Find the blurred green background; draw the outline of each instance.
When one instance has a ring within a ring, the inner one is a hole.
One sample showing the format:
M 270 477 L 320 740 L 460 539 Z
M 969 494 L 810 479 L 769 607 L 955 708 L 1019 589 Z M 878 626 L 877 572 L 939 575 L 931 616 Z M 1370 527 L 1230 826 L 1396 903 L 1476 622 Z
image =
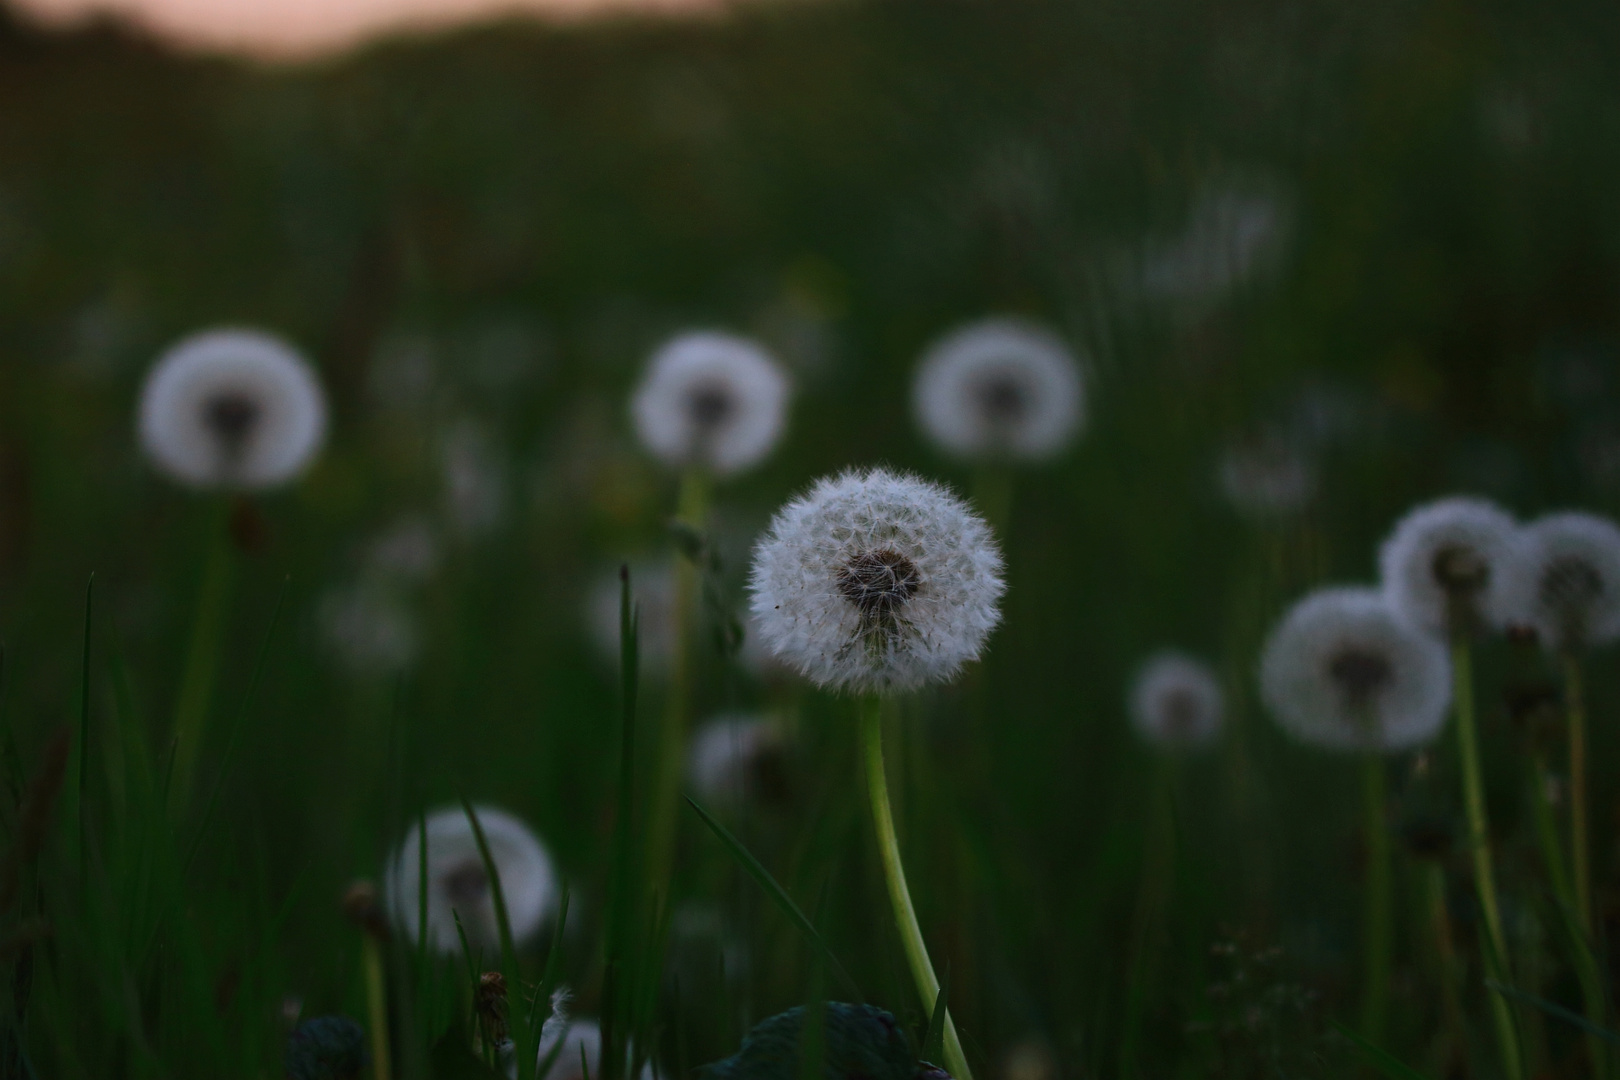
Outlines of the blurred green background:
M 1140 1075 L 1342 1075 L 1357 1067 L 1328 1024 L 1353 1012 L 1357 899 L 1356 775 L 1346 761 L 1285 742 L 1254 703 L 1252 669 L 1265 628 L 1309 586 L 1373 579 L 1375 542 L 1411 503 L 1460 489 L 1526 513 L 1620 503 L 1620 13 L 1607 3 L 1326 3 L 863 0 L 750 6 L 720 20 L 490 26 L 291 68 L 182 56 L 110 28 L 47 36 L 0 17 L 0 600 L 7 774 L 24 785 L 52 731 L 77 719 L 85 581 L 95 572 L 87 799 L 114 791 L 118 667 L 153 756 L 165 745 L 203 560 L 221 508 L 156 476 L 134 443 L 134 398 L 147 365 L 177 337 L 214 324 L 263 325 L 309 353 L 331 394 L 331 442 L 303 483 L 255 501 L 263 541 L 243 558 L 222 647 L 204 785 L 224 777 L 213 814 L 177 825 L 178 850 L 198 845 L 176 902 L 209 988 L 170 992 L 158 960 L 122 958 L 86 927 L 122 894 L 76 858 L 72 781 L 26 899 L 56 930 L 34 950 L 35 1005 L 20 1030 L 39 1076 L 276 1076 L 280 1001 L 363 1016 L 358 935 L 336 904 L 352 877 L 372 876 L 415 813 L 466 796 L 511 808 L 539 830 L 575 891 L 563 970 L 588 1014 L 597 987 L 618 733 L 615 674 L 587 628 L 591 585 L 620 562 L 665 559 L 676 482 L 635 446 L 625 401 L 648 353 L 674 330 L 717 325 L 760 337 L 792 369 L 797 390 L 786 441 L 761 469 L 716 490 L 715 534 L 731 596 L 739 597 L 749 543 L 777 504 L 819 475 L 854 464 L 892 463 L 973 491 L 975 477 L 922 442 L 909 415 L 910 372 L 929 341 L 965 320 L 1007 312 L 1047 321 L 1086 358 L 1090 428 L 1060 461 L 1015 475 L 1004 624 L 965 683 L 906 703 L 894 769 L 912 888 L 976 1065 L 1004 1080 L 1119 1074 L 1129 935 L 1157 758 L 1125 726 L 1125 684 L 1144 654 L 1170 644 L 1208 656 L 1226 676 L 1233 724 L 1221 747 L 1180 764 L 1174 901 L 1154 965 Z M 766 708 L 790 716 L 803 742 L 786 802 L 727 819 L 804 905 L 824 893 L 827 936 L 873 999 L 918 1024 L 860 802 L 851 704 L 709 658 L 698 678 L 695 714 Z M 662 999 L 661 1066 L 723 1057 L 752 1022 L 806 998 L 810 954 L 694 817 L 684 821 L 676 902 L 707 905 L 752 961 L 721 979 L 716 940 L 671 946 L 687 992 Z M 1481 697 L 1506 893 L 1536 889 L 1515 739 L 1498 704 L 1504 657 L 1485 653 Z M 1451 1069 L 1415 917 L 1402 930 L 1390 1049 L 1433 1076 Z M 1600 883 L 1615 885 L 1617 683 L 1607 654 L 1592 669 Z M 1454 791 L 1447 741 L 1395 771 L 1403 793 Z M 284 578 L 288 596 L 235 751 L 227 735 Z M 1494 1076 L 1476 971 L 1468 993 L 1477 1075 Z M 1541 1070 L 1569 1076 L 1577 1044 L 1564 1028 L 1545 1033 Z M 378 586 L 379 542 L 426 558 Z M 1528 900 L 1509 911 L 1528 955 L 1546 949 Z M 1239 941 L 1249 988 L 1222 994 L 1236 962 L 1218 943 Z M 1460 884 L 1454 912 L 1471 951 L 1473 909 Z M 1570 993 L 1551 959 L 1544 994 Z

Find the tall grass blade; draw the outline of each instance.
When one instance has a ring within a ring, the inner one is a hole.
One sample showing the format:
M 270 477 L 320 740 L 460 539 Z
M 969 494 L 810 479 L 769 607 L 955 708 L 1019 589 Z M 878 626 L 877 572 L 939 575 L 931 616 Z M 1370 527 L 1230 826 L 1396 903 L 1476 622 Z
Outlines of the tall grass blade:
M 475 809 L 464 794 L 459 800 L 471 826 L 489 884 L 499 937 L 501 953 L 501 966 L 508 988 L 508 1017 L 520 1017 L 521 1010 L 511 1008 L 511 1002 L 520 994 L 521 982 L 516 949 L 498 869 Z M 522 1080 L 532 1075 L 534 1052 L 528 1036 L 527 1023 L 512 1024 L 512 1036 L 517 1057 L 517 1077 Z
M 922 1060 L 931 1063 L 937 1063 L 943 1060 L 944 1054 L 945 1021 L 950 981 L 950 968 L 946 965 L 940 980 L 940 988 L 933 1007 L 922 1050 Z
M 864 997 L 855 982 L 808 918 L 764 865 L 731 833 L 717 820 L 694 800 L 688 797 L 687 802 L 719 838 L 731 854 L 803 934 L 809 942 L 824 954 L 835 975 L 857 1002 L 864 1002 Z
M 1372 1066 L 1391 1080 L 1429 1080 L 1424 1075 L 1340 1023 L 1334 1022 L 1332 1026 L 1342 1035 L 1353 1043 Z
M 1491 990 L 1504 997 L 1533 1007 L 1557 1019 L 1561 1020 L 1613 1045 L 1620 1046 L 1620 1033 L 1591 1022 L 1586 1018 L 1554 1002 L 1487 978 L 1485 985 Z

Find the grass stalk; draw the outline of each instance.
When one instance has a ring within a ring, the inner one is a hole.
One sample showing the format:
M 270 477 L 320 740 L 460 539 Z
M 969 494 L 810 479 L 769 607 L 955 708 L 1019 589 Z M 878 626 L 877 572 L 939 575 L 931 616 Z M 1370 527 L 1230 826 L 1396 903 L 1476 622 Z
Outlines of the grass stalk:
M 1386 810 L 1387 791 L 1385 762 L 1379 753 L 1369 752 L 1362 761 L 1362 785 L 1366 854 L 1363 935 L 1363 980 L 1360 1024 L 1362 1034 L 1375 1045 L 1385 1045 L 1388 1011 L 1388 988 L 1391 976 L 1393 947 L 1393 855 Z
M 939 983 L 930 960 L 907 885 L 895 830 L 885 771 L 882 741 L 882 700 L 874 695 L 866 695 L 860 701 L 860 728 L 876 837 L 895 919 L 907 960 L 925 1010 L 932 1009 L 939 996 Z M 973 1080 L 953 1019 L 947 1009 L 944 1021 L 944 1066 L 955 1080 Z
M 169 807 L 176 816 L 185 812 L 211 709 L 225 619 L 234 582 L 236 560 L 221 518 L 211 516 L 203 572 L 174 714 L 174 752 L 169 793 Z
M 1439 984 L 1441 1012 L 1450 1046 L 1450 1059 L 1441 1071 L 1444 1075 L 1452 1075 L 1451 1063 L 1466 1062 L 1468 1050 L 1467 1026 L 1458 986 L 1458 961 L 1447 898 L 1445 867 L 1439 861 L 1428 861 L 1422 868 L 1423 902 L 1434 952 L 1436 978 Z
M 1470 643 L 1461 633 L 1453 638 L 1452 652 L 1456 725 L 1468 832 L 1467 839 L 1484 926 L 1482 950 L 1487 977 L 1509 985 L 1508 955 L 1495 882 L 1474 706 Z M 1520 1080 L 1523 1074 L 1519 1042 L 1509 1006 L 1501 995 L 1492 995 L 1490 1005 L 1498 1040 L 1503 1072 L 1511 1080 Z
M 694 466 L 683 473 L 678 496 L 676 521 L 678 550 L 674 568 L 674 607 L 671 624 L 672 636 L 664 712 L 656 743 L 657 752 L 651 818 L 647 843 L 649 880 L 655 888 L 662 888 L 670 876 L 673 862 L 687 734 L 690 721 L 692 678 L 692 646 L 701 587 L 700 545 L 707 516 L 710 484 L 707 472 Z
M 381 948 L 375 936 L 369 932 L 362 934 L 362 960 L 367 1000 L 369 1026 L 372 1055 L 372 1077 L 376 1080 L 390 1080 L 391 1072 L 387 1000 Z

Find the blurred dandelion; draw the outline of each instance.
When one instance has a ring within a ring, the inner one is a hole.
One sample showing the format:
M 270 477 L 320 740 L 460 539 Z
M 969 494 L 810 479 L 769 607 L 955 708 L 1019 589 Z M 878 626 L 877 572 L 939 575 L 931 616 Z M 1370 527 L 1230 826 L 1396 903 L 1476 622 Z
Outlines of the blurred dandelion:
M 958 456 L 1034 460 L 1048 459 L 1062 450 L 1080 430 L 1084 421 L 1084 387 L 1078 362 L 1062 341 L 1047 329 L 1019 319 L 999 318 L 974 323 L 949 333 L 930 348 L 917 369 L 913 387 L 913 409 L 924 432 L 943 449 Z
M 788 379 L 774 359 L 758 343 L 726 333 L 703 331 L 679 334 L 655 351 L 630 406 L 638 435 L 651 453 L 673 467 L 702 467 L 717 475 L 730 475 L 756 465 L 772 450 L 783 432 L 789 389 Z
M 433 812 L 425 817 L 426 867 L 425 909 L 427 941 L 432 948 L 448 954 L 461 951 L 455 920 L 458 915 L 472 947 L 498 948 L 499 940 L 491 885 L 474 833 L 463 808 L 458 805 Z M 517 817 L 493 807 L 477 806 L 476 810 L 503 893 L 513 939 L 519 943 L 533 935 L 558 904 L 557 881 L 550 856 L 534 833 Z M 388 865 L 385 883 L 387 911 L 406 941 L 414 942 L 423 931 L 422 828 L 409 830 Z
M 1515 618 L 1533 627 L 1545 645 L 1559 651 L 1577 651 L 1590 646 L 1606 644 L 1620 638 L 1620 527 L 1607 518 L 1580 512 L 1564 512 L 1541 517 L 1524 528 L 1513 564 L 1507 602 Z
M 1379 555 L 1383 591 L 1393 611 L 1418 628 L 1443 637 L 1503 626 L 1508 618 L 1510 571 L 1519 527 L 1509 513 L 1485 499 L 1452 497 L 1421 505 L 1404 516 L 1382 546 Z
M 781 726 L 771 719 L 742 715 L 723 715 L 710 721 L 697 731 L 692 738 L 687 761 L 688 778 L 695 792 L 709 803 L 734 803 L 743 801 L 776 804 L 786 801 L 790 791 L 787 740 Z
M 1304 742 L 1336 750 L 1397 751 L 1419 746 L 1433 738 L 1442 727 L 1450 701 L 1450 669 L 1444 646 L 1397 618 L 1377 589 L 1329 587 L 1310 594 L 1291 609 L 1265 643 L 1260 670 L 1262 698 L 1282 729 Z
M 420 635 L 416 619 L 402 599 L 391 589 L 365 581 L 329 592 L 321 601 L 318 611 L 319 628 L 328 644 L 345 665 L 358 673 L 376 675 L 402 671 L 413 663 L 419 653 Z
M 506 482 L 501 460 L 486 429 L 470 419 L 464 419 L 451 425 L 444 434 L 440 448 L 440 464 L 444 486 L 445 507 L 450 520 L 459 532 L 470 538 L 486 534 L 501 524 L 506 508 Z
M 1211 303 L 1254 281 L 1280 260 L 1286 249 L 1293 216 L 1285 200 L 1268 184 L 1229 182 L 1210 184 L 1196 197 L 1183 232 L 1172 238 L 1144 248 L 1140 258 L 1140 284 L 1146 295 L 1196 306 Z
M 543 1029 L 537 1060 L 540 1064 L 551 1058 L 551 1066 L 539 1080 L 595 1080 L 602 1075 L 602 1040 L 599 1022 L 588 1018 L 577 1018 L 554 1024 L 548 1021 Z M 650 1063 L 643 1066 L 639 1080 L 653 1080 L 654 1072 Z M 628 1073 L 628 1060 L 620 1071 L 621 1076 Z M 627 1057 L 633 1056 L 633 1048 L 626 1046 Z M 514 1068 L 509 1075 L 515 1075 Z
M 256 330 L 224 329 L 204 332 L 185 339 L 165 353 L 149 372 L 142 390 L 138 422 L 140 441 L 151 460 L 175 479 L 192 487 L 241 490 L 272 487 L 292 480 L 310 464 L 324 439 L 327 411 L 321 387 L 307 362 L 285 342 Z
M 1193 748 L 1207 745 L 1217 737 L 1222 726 L 1224 705 L 1220 682 L 1208 665 L 1192 657 L 1176 652 L 1162 652 L 1150 658 L 1137 673 L 1130 691 L 1130 713 L 1133 727 L 1147 742 L 1173 749 Z
M 781 507 L 755 551 L 750 586 L 754 619 L 766 648 L 820 686 L 865 692 L 905 690 L 951 678 L 978 655 L 999 618 L 998 604 L 1004 589 L 1001 556 L 985 522 L 945 488 L 913 476 L 875 469 L 853 470 L 818 482 L 808 493 Z
M 423 515 L 411 515 L 400 519 L 374 539 L 366 549 L 363 561 L 365 575 L 382 580 L 419 583 L 431 577 L 439 566 L 440 555 L 438 535 L 431 522 Z
M 1318 485 L 1317 468 L 1311 455 L 1296 441 L 1279 432 L 1270 432 L 1257 438 L 1230 444 L 1222 450 L 1217 461 L 1216 473 L 1219 489 L 1230 505 L 1241 514 L 1261 519 L 1281 517 L 1300 512 L 1316 496 Z

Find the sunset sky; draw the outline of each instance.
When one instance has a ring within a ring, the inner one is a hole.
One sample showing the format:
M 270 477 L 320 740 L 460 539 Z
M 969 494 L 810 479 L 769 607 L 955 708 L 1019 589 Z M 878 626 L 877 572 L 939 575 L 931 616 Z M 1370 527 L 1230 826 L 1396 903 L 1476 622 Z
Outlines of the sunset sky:
M 715 11 L 725 0 L 3 0 L 45 25 L 70 25 L 98 15 L 116 14 L 189 47 L 251 53 L 262 56 L 297 57 L 331 52 L 379 33 L 428 30 L 516 13 L 533 13 L 552 18 L 579 18 L 602 12 L 649 11 L 668 13 Z

